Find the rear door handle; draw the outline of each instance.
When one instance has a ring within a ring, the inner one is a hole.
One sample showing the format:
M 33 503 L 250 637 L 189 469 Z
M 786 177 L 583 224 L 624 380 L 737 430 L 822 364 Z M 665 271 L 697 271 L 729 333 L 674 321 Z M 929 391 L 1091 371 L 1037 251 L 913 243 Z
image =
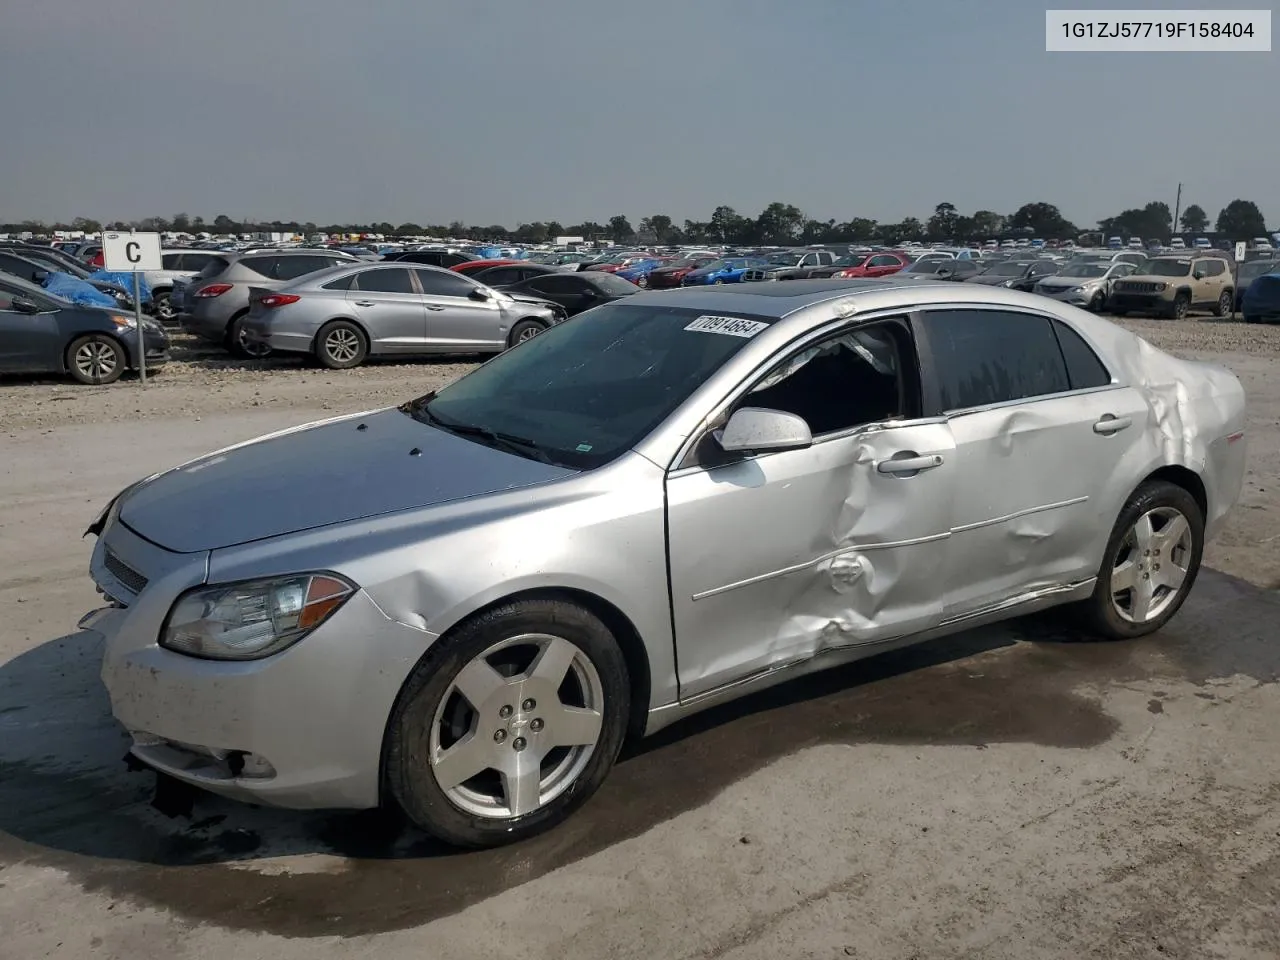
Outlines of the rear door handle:
M 1131 426 L 1132 420 L 1127 417 L 1115 417 L 1111 415 L 1106 415 L 1096 422 L 1093 426 L 1094 432 L 1101 435 L 1112 435 L 1121 431 Z
M 877 469 L 879 473 L 892 475 L 913 474 L 940 466 L 943 462 L 942 455 L 927 455 L 925 456 L 912 456 L 882 460 L 877 463 Z
M 375 301 L 363 300 L 358 300 L 354 302 L 356 305 L 364 307 L 371 307 L 375 306 Z
M 446 308 L 442 306 L 438 305 L 433 305 L 429 304 L 425 306 L 427 310 L 435 312 L 443 312 Z

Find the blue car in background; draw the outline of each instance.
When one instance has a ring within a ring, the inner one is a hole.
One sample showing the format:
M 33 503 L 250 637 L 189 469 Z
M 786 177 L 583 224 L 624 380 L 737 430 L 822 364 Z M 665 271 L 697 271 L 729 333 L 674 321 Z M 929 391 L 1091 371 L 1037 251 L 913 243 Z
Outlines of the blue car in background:
M 1280 259 L 1269 257 L 1264 259 L 1250 260 L 1238 264 L 1237 269 L 1235 297 L 1235 312 L 1241 312 L 1245 295 L 1255 280 L 1265 275 L 1280 272 Z
M 1280 265 L 1275 270 L 1252 281 L 1244 294 L 1241 312 L 1246 322 L 1254 323 L 1261 322 L 1280 322 Z
M 648 286 L 648 276 L 651 271 L 660 266 L 664 265 L 667 261 L 657 258 L 652 258 L 639 261 L 619 270 L 614 271 L 614 275 L 643 287 Z
M 683 277 L 682 286 L 721 284 L 741 282 L 743 275 L 748 269 L 769 266 L 769 262 L 761 258 L 749 257 L 745 258 L 728 258 L 716 260 L 697 270 L 692 271 Z

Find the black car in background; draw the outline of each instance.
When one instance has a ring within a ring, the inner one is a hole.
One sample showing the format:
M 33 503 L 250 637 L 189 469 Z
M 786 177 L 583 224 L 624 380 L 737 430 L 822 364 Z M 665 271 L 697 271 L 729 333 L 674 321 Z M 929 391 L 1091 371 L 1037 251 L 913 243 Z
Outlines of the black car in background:
M 565 272 L 554 267 L 531 262 L 515 264 L 505 264 L 493 266 L 474 271 L 469 275 L 477 282 L 493 287 L 504 287 L 525 281 L 534 277 Z
M 435 250 L 422 250 L 418 251 L 402 251 L 390 253 L 384 256 L 382 260 L 422 264 L 446 268 L 451 268 L 460 264 L 474 261 L 481 258 L 474 255 L 465 253 Z
M 1246 292 L 1253 282 L 1262 276 L 1273 272 L 1280 271 L 1280 260 L 1273 256 L 1245 261 L 1237 265 L 1237 269 L 1234 310 L 1239 313 L 1242 309 L 1243 299 Z
M 926 276 L 939 280 L 960 282 L 979 275 L 984 268 L 981 262 L 968 259 L 924 259 L 916 261 L 894 275 L 898 277 L 915 277 Z
M 513 295 L 530 295 L 546 299 L 564 307 L 570 316 L 590 308 L 642 292 L 635 284 L 614 275 L 597 271 L 569 272 L 558 271 L 496 288 Z
M 1028 292 L 1032 290 L 1036 283 L 1046 277 L 1057 274 L 1064 266 L 1063 262 L 1051 260 L 1009 260 L 993 264 L 983 272 L 966 280 L 968 282 L 994 286 L 999 286 Z
M 134 317 L 122 311 L 78 306 L 52 296 L 38 286 L 11 276 L 0 275 L 0 373 L 62 373 L 83 384 L 109 384 L 138 366 L 139 335 Z M 168 339 L 162 328 L 147 318 L 143 322 L 148 370 L 163 365 L 168 359 Z

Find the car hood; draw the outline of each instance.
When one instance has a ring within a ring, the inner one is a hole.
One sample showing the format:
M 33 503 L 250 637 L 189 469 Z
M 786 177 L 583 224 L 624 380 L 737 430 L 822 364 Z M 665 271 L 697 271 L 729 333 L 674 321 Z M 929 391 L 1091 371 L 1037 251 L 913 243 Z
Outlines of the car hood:
M 548 308 L 552 308 L 556 305 L 550 300 L 530 294 L 519 293 L 513 292 L 507 289 L 502 289 L 502 292 L 516 302 L 543 306 Z
M 120 505 L 119 519 L 143 537 L 167 549 L 185 553 L 206 551 L 328 525 L 530 486 L 570 476 L 574 471 L 497 450 L 422 423 L 393 408 L 300 426 L 221 450 L 153 477 L 128 491 Z

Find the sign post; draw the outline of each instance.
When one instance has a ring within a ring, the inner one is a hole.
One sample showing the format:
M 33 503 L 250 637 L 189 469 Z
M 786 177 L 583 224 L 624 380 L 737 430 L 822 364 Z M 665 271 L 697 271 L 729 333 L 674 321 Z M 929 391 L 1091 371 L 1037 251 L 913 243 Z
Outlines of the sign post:
M 103 233 L 102 243 L 105 269 L 114 272 L 131 272 L 133 281 L 132 286 L 135 315 L 135 328 L 138 341 L 138 367 L 140 382 L 144 387 L 146 383 L 145 344 L 145 333 L 141 307 L 140 274 L 145 271 L 157 271 L 162 269 L 160 234 L 153 232 L 149 233 L 109 231 Z
M 1234 321 L 1236 312 L 1235 307 L 1238 297 L 1234 291 L 1239 290 L 1239 270 L 1241 265 L 1244 261 L 1247 253 L 1247 244 L 1243 241 L 1236 241 L 1234 251 L 1234 271 L 1233 284 L 1232 307 L 1229 317 Z

